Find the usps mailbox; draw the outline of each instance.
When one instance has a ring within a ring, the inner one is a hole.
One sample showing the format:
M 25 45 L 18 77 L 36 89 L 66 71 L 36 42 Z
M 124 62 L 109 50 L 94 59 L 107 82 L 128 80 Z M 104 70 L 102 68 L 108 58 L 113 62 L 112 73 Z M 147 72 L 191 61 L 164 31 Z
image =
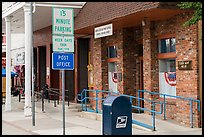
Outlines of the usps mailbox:
M 103 135 L 132 135 L 132 111 L 131 104 L 128 98 L 124 96 L 109 96 L 104 100 L 102 108 L 103 110 L 102 118 L 103 118 L 102 122 L 103 122 L 102 128 Z

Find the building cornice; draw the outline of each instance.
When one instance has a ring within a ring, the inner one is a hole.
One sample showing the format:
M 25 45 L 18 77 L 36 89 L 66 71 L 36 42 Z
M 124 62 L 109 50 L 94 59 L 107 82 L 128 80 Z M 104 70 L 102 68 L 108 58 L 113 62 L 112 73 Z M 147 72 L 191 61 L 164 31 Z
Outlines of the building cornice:
M 6 17 L 11 15 L 11 14 L 15 12 L 21 8 L 25 5 L 25 2 L 17 2 L 11 6 L 7 6 L 9 7 L 7 8 L 6 9 L 2 11 L 2 19 Z

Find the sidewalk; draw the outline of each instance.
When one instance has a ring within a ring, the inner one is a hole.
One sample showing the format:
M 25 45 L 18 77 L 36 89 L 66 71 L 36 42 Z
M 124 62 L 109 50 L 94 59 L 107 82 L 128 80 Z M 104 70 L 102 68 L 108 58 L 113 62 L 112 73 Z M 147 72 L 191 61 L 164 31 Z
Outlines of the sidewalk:
M 61 103 L 54 108 L 53 102 L 49 103 L 45 100 L 45 112 L 41 112 L 41 101 L 35 102 L 36 106 L 35 115 L 35 126 L 32 125 L 32 116 L 28 117 L 24 117 L 24 101 L 18 103 L 18 97 L 12 97 L 12 111 L 5 112 L 5 104 L 2 105 L 2 135 L 63 135 L 63 121 L 62 107 Z M 66 126 L 65 133 L 67 135 L 102 135 L 102 127 L 101 114 L 97 114 L 88 112 L 78 112 L 75 103 L 70 103 L 69 109 L 66 101 L 65 108 L 65 123 L 66 121 L 65 128 Z M 179 126 L 169 122 L 161 120 L 156 120 L 156 131 L 152 131 L 138 126 L 133 126 L 132 134 L 135 135 L 202 135 L 202 128 L 195 128 L 185 127 Z M 148 120 L 148 116 L 139 114 L 140 115 L 133 115 L 140 119 L 144 119 Z

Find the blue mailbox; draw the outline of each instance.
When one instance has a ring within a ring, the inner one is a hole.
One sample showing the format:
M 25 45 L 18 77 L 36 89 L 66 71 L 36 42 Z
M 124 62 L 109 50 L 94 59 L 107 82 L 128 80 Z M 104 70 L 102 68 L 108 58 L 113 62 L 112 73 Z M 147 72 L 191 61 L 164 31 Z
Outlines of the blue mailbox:
M 131 104 L 128 98 L 124 96 L 109 96 L 104 100 L 102 108 L 103 110 L 102 119 L 103 117 L 102 123 L 103 121 L 102 129 L 103 135 L 132 135 L 132 111 Z

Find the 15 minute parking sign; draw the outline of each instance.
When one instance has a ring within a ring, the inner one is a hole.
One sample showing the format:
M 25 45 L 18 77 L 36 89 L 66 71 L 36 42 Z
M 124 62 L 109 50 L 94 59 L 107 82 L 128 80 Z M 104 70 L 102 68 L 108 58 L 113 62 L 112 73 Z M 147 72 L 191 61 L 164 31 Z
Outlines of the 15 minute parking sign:
M 53 22 L 52 30 L 52 34 L 67 35 L 74 35 L 74 16 L 73 9 L 65 8 L 52 8 L 53 12 L 51 13 L 53 14 L 52 17 L 52 24 Z
M 52 8 L 52 35 L 53 51 L 56 52 L 74 52 L 74 20 L 73 9 L 65 8 Z
M 52 61 L 53 59 L 52 64 L 52 69 L 55 70 L 73 70 L 74 68 L 74 54 L 72 53 L 61 53 L 56 52 L 52 53 Z

